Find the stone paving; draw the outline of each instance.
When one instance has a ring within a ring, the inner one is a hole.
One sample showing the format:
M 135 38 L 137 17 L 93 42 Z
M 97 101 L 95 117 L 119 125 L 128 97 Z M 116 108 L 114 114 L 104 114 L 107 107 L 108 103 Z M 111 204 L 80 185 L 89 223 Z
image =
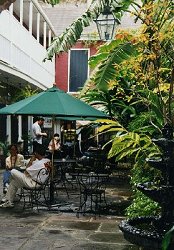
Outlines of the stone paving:
M 77 193 L 72 189 L 70 193 L 70 198 L 68 201 L 71 205 L 58 207 L 51 211 L 43 210 L 38 211 L 27 209 L 25 211 L 22 209 L 21 202 L 16 202 L 15 207 L 16 208 L 0 209 L 1 230 L 0 245 L 0 250 L 50 250 L 54 249 L 71 250 L 131 250 L 139 250 L 137 246 L 131 244 L 124 239 L 122 233 L 119 229 L 118 226 L 120 222 L 124 217 L 121 210 L 124 208 L 130 194 L 130 189 L 125 180 L 121 180 L 117 181 L 111 182 L 109 187 L 107 189 L 107 201 L 112 205 L 108 211 L 108 214 L 94 217 L 93 215 L 80 215 L 79 219 L 76 216 L 76 209 L 78 205 L 78 200 Z M 58 190 L 60 202 L 67 200 L 66 193 L 61 190 L 59 192 Z M 0 172 L 1 190 L 2 188 L 2 169 Z

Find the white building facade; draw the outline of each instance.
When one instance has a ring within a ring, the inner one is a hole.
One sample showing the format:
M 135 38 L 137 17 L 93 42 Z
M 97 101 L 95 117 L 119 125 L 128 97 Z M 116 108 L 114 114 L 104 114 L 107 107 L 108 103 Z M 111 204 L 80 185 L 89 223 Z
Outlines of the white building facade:
M 12 87 L 19 89 L 24 88 L 28 85 L 33 89 L 46 89 L 52 86 L 55 81 L 55 60 L 43 62 L 46 55 L 46 50 L 50 44 L 55 34 L 54 28 L 37 0 L 17 0 L 10 5 L 9 9 L 1 12 L 0 15 L 0 101 L 1 107 L 10 102 L 2 103 L 4 93 L 4 89 L 9 89 Z M 6 122 L 6 135 L 8 143 L 12 142 L 12 135 L 10 123 L 11 117 L 7 117 Z M 20 140 L 22 135 L 22 118 L 18 117 L 18 126 L 17 140 Z M 1 123 L 0 128 L 0 136 L 3 128 Z M 9 94 L 6 90 L 7 99 Z

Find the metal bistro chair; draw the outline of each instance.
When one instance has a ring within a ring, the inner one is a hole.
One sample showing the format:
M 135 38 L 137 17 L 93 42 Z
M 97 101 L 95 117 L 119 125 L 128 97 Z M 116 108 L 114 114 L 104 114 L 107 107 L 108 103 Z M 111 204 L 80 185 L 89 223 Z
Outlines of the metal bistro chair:
M 92 173 L 92 172 L 88 174 L 78 174 L 77 177 L 80 189 L 80 202 L 79 207 L 77 211 L 77 217 L 79 217 L 79 213 L 82 213 L 83 215 L 88 212 L 90 213 L 94 213 L 96 217 L 97 213 L 100 216 L 101 207 L 103 202 L 106 206 L 107 205 L 105 197 L 106 184 L 108 180 L 109 176 L 108 174 L 100 174 Z
M 49 199 L 48 190 L 50 179 L 51 170 L 48 168 L 45 167 L 39 170 L 37 177 L 37 181 L 34 188 L 29 188 L 25 187 L 21 189 L 21 199 L 22 197 L 24 202 L 23 209 L 27 208 L 31 208 L 33 209 L 35 205 L 37 209 L 38 212 L 39 210 L 39 206 L 42 206 L 49 207 Z M 47 177 L 44 183 L 41 182 L 42 178 L 40 178 L 44 175 L 48 176 Z
M 53 182 L 54 182 L 54 188 L 58 196 L 58 190 L 62 189 L 61 188 L 65 189 L 67 196 L 69 199 L 69 195 L 68 190 L 70 185 L 70 190 L 73 188 L 74 180 L 72 180 L 71 176 L 69 173 L 75 169 L 76 164 L 76 160 L 74 159 L 55 159 L 54 162 L 54 166 L 55 170 Z
M 69 195 L 67 186 L 68 182 L 67 184 L 66 174 L 66 171 L 68 167 L 68 166 L 65 165 L 65 163 L 59 162 L 54 164 L 55 168 L 54 181 L 53 179 L 54 184 L 54 188 L 57 194 L 58 197 L 58 190 L 62 188 L 61 187 L 65 189 L 67 196 L 69 199 Z

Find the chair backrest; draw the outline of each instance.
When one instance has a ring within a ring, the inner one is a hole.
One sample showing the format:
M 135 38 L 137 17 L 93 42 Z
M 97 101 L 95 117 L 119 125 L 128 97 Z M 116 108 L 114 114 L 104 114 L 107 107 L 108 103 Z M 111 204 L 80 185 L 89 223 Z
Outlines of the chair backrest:
M 45 168 L 41 168 L 38 173 L 37 175 L 37 179 L 36 183 L 40 185 L 44 185 L 48 182 L 50 175 L 51 172 L 49 168 L 43 167 Z

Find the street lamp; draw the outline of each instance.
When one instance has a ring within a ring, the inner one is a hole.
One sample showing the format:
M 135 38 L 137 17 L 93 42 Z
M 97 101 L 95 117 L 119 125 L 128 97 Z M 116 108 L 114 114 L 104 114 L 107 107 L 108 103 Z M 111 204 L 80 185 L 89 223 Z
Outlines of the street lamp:
M 103 12 L 101 12 L 101 13 L 96 20 L 94 20 L 97 26 L 97 31 L 98 29 L 99 36 L 101 40 L 112 40 L 114 33 L 116 24 L 120 24 L 119 20 L 115 18 L 111 11 L 109 6 L 105 6 L 105 8 Z

